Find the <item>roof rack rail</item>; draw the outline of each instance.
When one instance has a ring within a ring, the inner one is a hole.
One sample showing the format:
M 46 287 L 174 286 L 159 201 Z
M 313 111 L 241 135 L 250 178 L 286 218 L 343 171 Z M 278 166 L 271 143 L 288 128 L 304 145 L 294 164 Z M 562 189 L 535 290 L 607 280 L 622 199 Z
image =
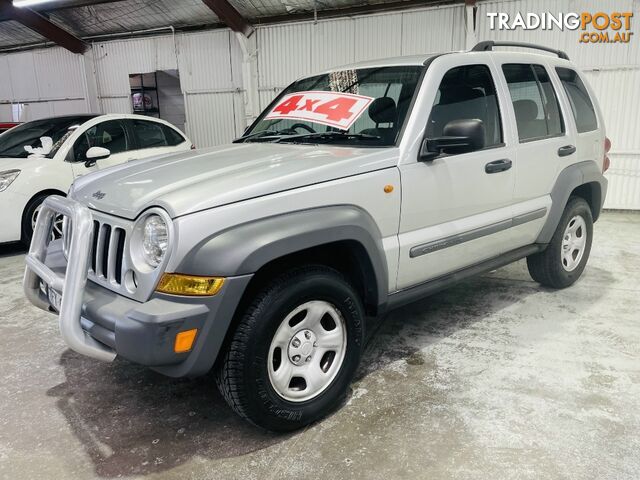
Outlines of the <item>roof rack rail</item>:
M 494 47 L 498 46 L 509 47 L 519 47 L 535 49 L 541 50 L 556 54 L 560 58 L 564 59 L 569 60 L 568 56 L 564 51 L 558 50 L 543 46 L 539 45 L 521 42 L 495 41 L 483 41 L 476 44 L 470 51 L 492 51 Z

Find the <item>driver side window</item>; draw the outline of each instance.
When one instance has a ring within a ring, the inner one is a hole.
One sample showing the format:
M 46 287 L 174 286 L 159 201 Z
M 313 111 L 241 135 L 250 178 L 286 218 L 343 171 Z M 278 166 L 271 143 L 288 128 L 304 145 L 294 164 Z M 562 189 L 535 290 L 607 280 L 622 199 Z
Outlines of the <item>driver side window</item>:
M 482 121 L 485 129 L 485 148 L 497 146 L 502 144 L 502 129 L 496 92 L 490 69 L 485 65 L 468 65 L 451 69 L 444 76 L 437 92 L 436 97 L 427 125 L 426 136 L 432 138 L 444 136 L 444 130 L 447 124 L 455 120 L 478 119 Z
M 130 146 L 127 137 L 123 124 L 117 120 L 112 120 L 100 123 L 90 128 L 83 133 L 81 137 L 77 139 L 73 147 L 74 157 L 75 161 L 83 162 L 87 160 L 86 155 L 88 149 L 95 146 L 109 149 L 112 154 L 120 153 L 129 150 Z

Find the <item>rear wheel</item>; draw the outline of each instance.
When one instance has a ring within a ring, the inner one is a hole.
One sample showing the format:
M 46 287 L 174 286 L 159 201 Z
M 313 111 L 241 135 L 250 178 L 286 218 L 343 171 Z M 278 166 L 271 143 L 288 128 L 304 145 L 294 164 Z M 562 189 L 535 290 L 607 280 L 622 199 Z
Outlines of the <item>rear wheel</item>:
M 237 413 L 260 427 L 276 431 L 288 431 L 300 428 L 324 416 L 339 404 L 345 393 L 359 362 L 364 338 L 363 324 L 364 314 L 360 299 L 352 288 L 338 272 L 322 265 L 295 269 L 274 280 L 265 287 L 245 311 L 217 370 L 217 382 L 221 392 L 229 404 Z
M 542 252 L 527 257 L 527 265 L 532 278 L 542 284 L 554 288 L 564 288 L 570 286 L 580 277 L 586 266 L 590 252 L 592 242 L 593 226 L 592 214 L 589 206 L 585 200 L 579 197 L 572 197 L 566 206 L 556 230 L 547 248 Z

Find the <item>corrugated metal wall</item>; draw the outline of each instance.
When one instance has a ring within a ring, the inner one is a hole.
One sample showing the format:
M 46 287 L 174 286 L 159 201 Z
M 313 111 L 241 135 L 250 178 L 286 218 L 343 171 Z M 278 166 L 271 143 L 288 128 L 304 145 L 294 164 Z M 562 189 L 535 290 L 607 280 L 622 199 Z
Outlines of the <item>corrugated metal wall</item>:
M 242 133 L 245 119 L 242 74 L 242 54 L 234 34 L 226 29 L 119 41 L 107 41 L 93 44 L 100 109 L 104 112 L 131 112 L 128 74 L 178 68 L 180 74 L 187 118 L 186 131 L 199 147 L 227 142 Z M 463 4 L 319 21 L 263 26 L 257 28 L 258 89 L 260 106 L 264 108 L 282 88 L 298 77 L 338 65 L 371 58 L 464 49 L 466 40 Z M 580 45 L 577 31 L 490 31 L 486 12 L 529 12 L 634 11 L 636 21 L 640 16 L 640 0 L 501 0 L 478 2 L 478 39 L 498 39 L 546 44 L 565 50 L 585 72 L 600 101 L 613 146 L 607 207 L 640 209 L 640 136 L 634 133 L 640 122 L 640 39 L 632 39 L 631 45 Z M 84 59 L 57 48 L 0 55 L 0 72 L 7 72 L 0 81 L 0 120 L 9 120 L 10 109 L 1 102 L 30 102 L 29 118 L 57 114 L 87 111 Z
M 230 141 L 242 132 L 242 125 L 238 128 L 235 118 L 243 118 L 242 103 L 237 101 L 235 97 L 241 97 L 242 80 L 241 75 L 241 54 L 235 37 L 228 29 L 204 32 L 174 35 L 164 35 L 142 39 L 122 40 L 98 43 L 94 45 L 98 90 L 102 111 L 106 113 L 131 113 L 129 74 L 154 72 L 160 70 L 179 70 L 181 87 L 185 97 L 186 121 L 185 128 L 187 135 L 199 146 L 214 145 Z
M 464 49 L 465 42 L 464 5 L 455 5 L 405 11 L 400 13 L 388 13 L 322 21 L 258 27 L 258 59 L 260 104 L 263 109 L 277 93 L 297 78 L 338 65 L 376 58 Z
M 52 115 L 87 112 L 86 89 L 84 82 L 84 58 L 61 48 L 50 48 L 9 54 L 0 56 L 0 71 L 2 75 L 0 82 L 0 103 L 26 103 L 22 120 L 30 120 Z M 11 108 L 5 107 L 0 110 L 0 120 L 11 121 Z
M 551 46 L 566 51 L 571 59 L 584 71 L 597 96 L 605 118 L 607 134 L 612 139 L 611 167 L 607 174 L 610 183 L 605 208 L 640 209 L 640 136 L 636 133 L 640 123 L 640 40 L 637 29 L 637 22 L 640 17 L 640 0 L 516 0 L 479 2 L 478 17 L 478 40 L 490 39 L 528 42 Z M 579 31 L 550 31 L 536 30 L 490 31 L 486 12 L 508 12 L 512 18 L 518 12 L 531 12 L 535 13 L 550 12 L 556 15 L 560 12 L 634 12 L 634 33 L 630 45 L 618 44 L 579 44 Z
M 169 35 L 140 39 L 103 42 L 94 44 L 98 89 L 102 111 L 112 113 L 130 113 L 128 74 L 145 73 L 158 70 L 178 68 L 185 101 L 187 119 L 186 132 L 198 146 L 208 146 L 227 142 L 241 134 L 244 129 L 244 114 L 242 72 L 242 53 L 234 34 L 227 29 L 206 32 Z M 400 13 L 359 16 L 350 18 L 257 27 L 259 87 L 259 101 L 262 108 L 268 104 L 278 92 L 296 78 L 334 66 L 365 59 L 463 48 L 465 39 L 463 16 L 464 6 L 448 6 L 407 11 Z

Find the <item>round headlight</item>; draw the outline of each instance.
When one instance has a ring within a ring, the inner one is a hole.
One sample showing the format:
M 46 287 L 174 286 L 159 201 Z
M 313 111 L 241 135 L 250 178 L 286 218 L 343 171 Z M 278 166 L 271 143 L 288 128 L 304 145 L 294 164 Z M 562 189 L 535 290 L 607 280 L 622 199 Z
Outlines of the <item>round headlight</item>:
M 142 246 L 142 255 L 144 259 L 151 267 L 155 268 L 161 264 L 166 252 L 168 244 L 168 226 L 162 217 L 158 215 L 152 214 L 146 218 L 143 225 Z

